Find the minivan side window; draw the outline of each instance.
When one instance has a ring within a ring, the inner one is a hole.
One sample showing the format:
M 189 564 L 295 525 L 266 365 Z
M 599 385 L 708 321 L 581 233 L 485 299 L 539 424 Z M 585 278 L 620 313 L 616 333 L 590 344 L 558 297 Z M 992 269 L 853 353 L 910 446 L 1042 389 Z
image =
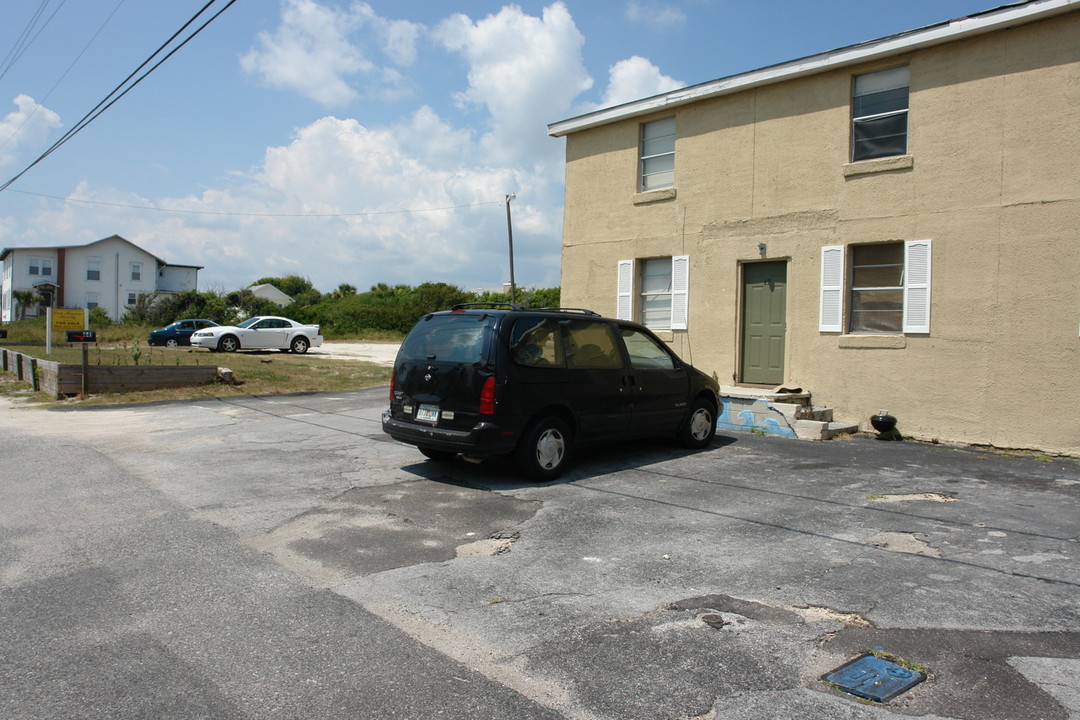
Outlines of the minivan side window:
M 562 344 L 556 320 L 549 318 L 531 318 L 517 320 L 513 326 L 511 338 L 511 356 L 516 364 L 528 367 L 565 367 L 565 357 L 562 351 Z
M 671 355 L 662 348 L 652 337 L 633 328 L 623 327 L 619 330 L 630 358 L 631 366 L 637 369 L 674 369 L 674 362 Z
M 620 351 L 609 323 L 586 320 L 569 320 L 561 322 L 566 340 L 566 354 L 568 367 L 572 369 L 617 369 L 622 367 L 623 363 Z

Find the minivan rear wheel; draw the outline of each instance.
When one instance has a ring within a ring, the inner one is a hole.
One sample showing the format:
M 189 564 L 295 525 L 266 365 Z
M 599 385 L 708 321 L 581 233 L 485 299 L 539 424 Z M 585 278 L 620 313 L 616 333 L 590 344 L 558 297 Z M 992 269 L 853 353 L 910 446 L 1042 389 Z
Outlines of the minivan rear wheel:
M 417 449 L 428 459 L 439 462 L 446 462 L 452 460 L 456 457 L 457 453 L 452 451 L 440 450 L 422 446 Z
M 533 423 L 523 437 L 516 453 L 516 460 L 521 472 L 531 479 L 539 481 L 547 481 L 555 479 L 562 473 L 570 458 L 573 446 L 573 441 L 567 424 L 557 417 L 552 416 L 541 419 Z

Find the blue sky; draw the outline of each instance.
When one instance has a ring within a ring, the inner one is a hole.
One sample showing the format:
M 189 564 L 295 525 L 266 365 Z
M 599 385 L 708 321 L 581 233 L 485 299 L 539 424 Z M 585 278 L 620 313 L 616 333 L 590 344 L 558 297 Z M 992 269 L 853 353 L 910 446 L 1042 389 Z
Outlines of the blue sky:
M 346 282 L 363 291 L 376 283 L 447 282 L 467 289 L 499 287 L 509 276 L 504 196 L 511 192 L 516 280 L 519 286 L 559 285 L 564 141 L 547 136 L 546 125 L 583 112 L 964 16 L 1004 4 L 983 0 L 818 0 L 572 0 L 513 3 L 425 0 L 239 0 L 138 86 L 0 195 L 0 248 L 85 244 L 117 233 L 170 263 L 201 265 L 200 289 L 235 290 L 265 276 L 301 275 L 325 293 Z M 8 3 L 0 30 L 0 184 L 19 173 L 74 125 L 202 7 L 208 0 L 27 0 Z

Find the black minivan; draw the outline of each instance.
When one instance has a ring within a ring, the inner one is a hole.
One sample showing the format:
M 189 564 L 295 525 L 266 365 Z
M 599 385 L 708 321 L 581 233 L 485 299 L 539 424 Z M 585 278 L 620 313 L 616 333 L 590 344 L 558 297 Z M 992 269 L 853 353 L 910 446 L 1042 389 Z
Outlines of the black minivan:
M 523 474 L 538 481 L 556 478 L 564 470 L 576 445 L 641 436 L 672 435 L 689 448 L 705 448 L 715 435 L 718 406 L 718 382 L 680 359 L 648 329 L 636 323 L 606 318 L 586 309 L 526 309 L 517 305 L 473 303 L 426 315 L 413 327 L 398 351 L 391 380 L 390 407 L 382 416 L 382 429 L 394 439 L 414 445 L 430 460 L 448 460 L 459 454 L 476 458 L 513 454 Z

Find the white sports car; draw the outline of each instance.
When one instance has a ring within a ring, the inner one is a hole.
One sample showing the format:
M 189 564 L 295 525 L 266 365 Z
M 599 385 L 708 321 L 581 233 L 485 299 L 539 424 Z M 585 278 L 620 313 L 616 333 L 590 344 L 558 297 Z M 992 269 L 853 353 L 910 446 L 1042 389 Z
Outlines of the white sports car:
M 283 317 L 267 316 L 256 316 L 248 319 L 235 326 L 219 326 L 202 329 L 193 334 L 190 341 L 192 346 L 206 348 L 212 351 L 233 352 L 238 350 L 277 349 L 284 352 L 305 353 L 311 347 L 319 347 L 323 341 L 319 325 L 305 325 Z

